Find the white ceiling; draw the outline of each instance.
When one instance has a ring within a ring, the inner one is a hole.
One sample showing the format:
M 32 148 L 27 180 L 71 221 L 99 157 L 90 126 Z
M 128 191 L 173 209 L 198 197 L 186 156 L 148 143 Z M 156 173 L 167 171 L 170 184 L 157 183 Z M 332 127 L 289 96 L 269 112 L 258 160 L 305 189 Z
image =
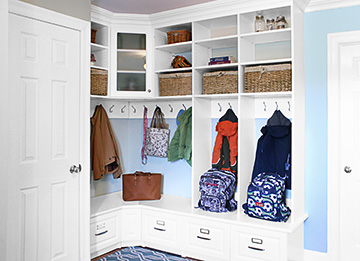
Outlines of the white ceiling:
M 91 0 L 92 4 L 99 7 L 106 9 L 115 13 L 123 13 L 144 14 L 150 14 L 167 10 L 184 7 L 203 3 L 210 2 L 216 0 Z

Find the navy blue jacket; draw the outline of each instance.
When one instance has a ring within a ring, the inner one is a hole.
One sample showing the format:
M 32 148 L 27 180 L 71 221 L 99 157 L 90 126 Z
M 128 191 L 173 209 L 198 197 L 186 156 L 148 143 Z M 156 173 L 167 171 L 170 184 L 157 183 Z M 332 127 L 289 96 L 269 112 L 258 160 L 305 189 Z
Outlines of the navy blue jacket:
M 283 177 L 286 176 L 286 189 L 291 189 L 291 122 L 278 110 L 276 110 L 271 118 L 267 121 L 267 125 L 261 128 L 262 135 L 258 141 L 255 161 L 252 176 L 252 181 L 259 173 L 268 172 L 276 173 Z

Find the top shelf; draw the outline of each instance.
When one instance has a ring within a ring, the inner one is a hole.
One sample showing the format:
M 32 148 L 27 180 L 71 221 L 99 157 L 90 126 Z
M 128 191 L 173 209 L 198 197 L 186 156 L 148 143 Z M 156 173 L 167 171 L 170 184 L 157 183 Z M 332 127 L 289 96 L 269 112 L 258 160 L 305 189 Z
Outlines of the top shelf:
M 253 44 L 257 44 L 268 43 L 278 42 L 291 41 L 291 28 L 284 28 L 286 29 L 281 29 L 268 31 L 260 32 L 255 32 L 243 34 L 240 35 L 241 39 L 243 39 Z

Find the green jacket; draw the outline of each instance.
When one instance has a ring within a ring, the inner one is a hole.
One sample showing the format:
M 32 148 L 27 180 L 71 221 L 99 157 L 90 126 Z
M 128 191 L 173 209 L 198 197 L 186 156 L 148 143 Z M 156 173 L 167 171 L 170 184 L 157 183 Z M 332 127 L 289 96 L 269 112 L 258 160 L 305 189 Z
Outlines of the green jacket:
M 183 113 L 177 118 L 179 124 L 170 143 L 168 151 L 168 161 L 175 161 L 181 159 L 185 159 L 190 166 L 192 165 L 191 159 L 192 157 L 192 106 Z

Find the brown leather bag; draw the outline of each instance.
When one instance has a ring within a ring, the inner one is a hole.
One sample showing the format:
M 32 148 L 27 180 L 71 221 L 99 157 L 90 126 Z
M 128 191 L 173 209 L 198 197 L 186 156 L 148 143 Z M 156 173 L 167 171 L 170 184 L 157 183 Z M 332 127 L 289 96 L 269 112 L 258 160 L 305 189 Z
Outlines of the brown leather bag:
M 158 173 L 154 173 L 137 171 L 133 174 L 122 174 L 123 188 L 123 200 L 126 201 L 149 200 L 159 200 L 161 197 L 161 183 L 162 175 Z

